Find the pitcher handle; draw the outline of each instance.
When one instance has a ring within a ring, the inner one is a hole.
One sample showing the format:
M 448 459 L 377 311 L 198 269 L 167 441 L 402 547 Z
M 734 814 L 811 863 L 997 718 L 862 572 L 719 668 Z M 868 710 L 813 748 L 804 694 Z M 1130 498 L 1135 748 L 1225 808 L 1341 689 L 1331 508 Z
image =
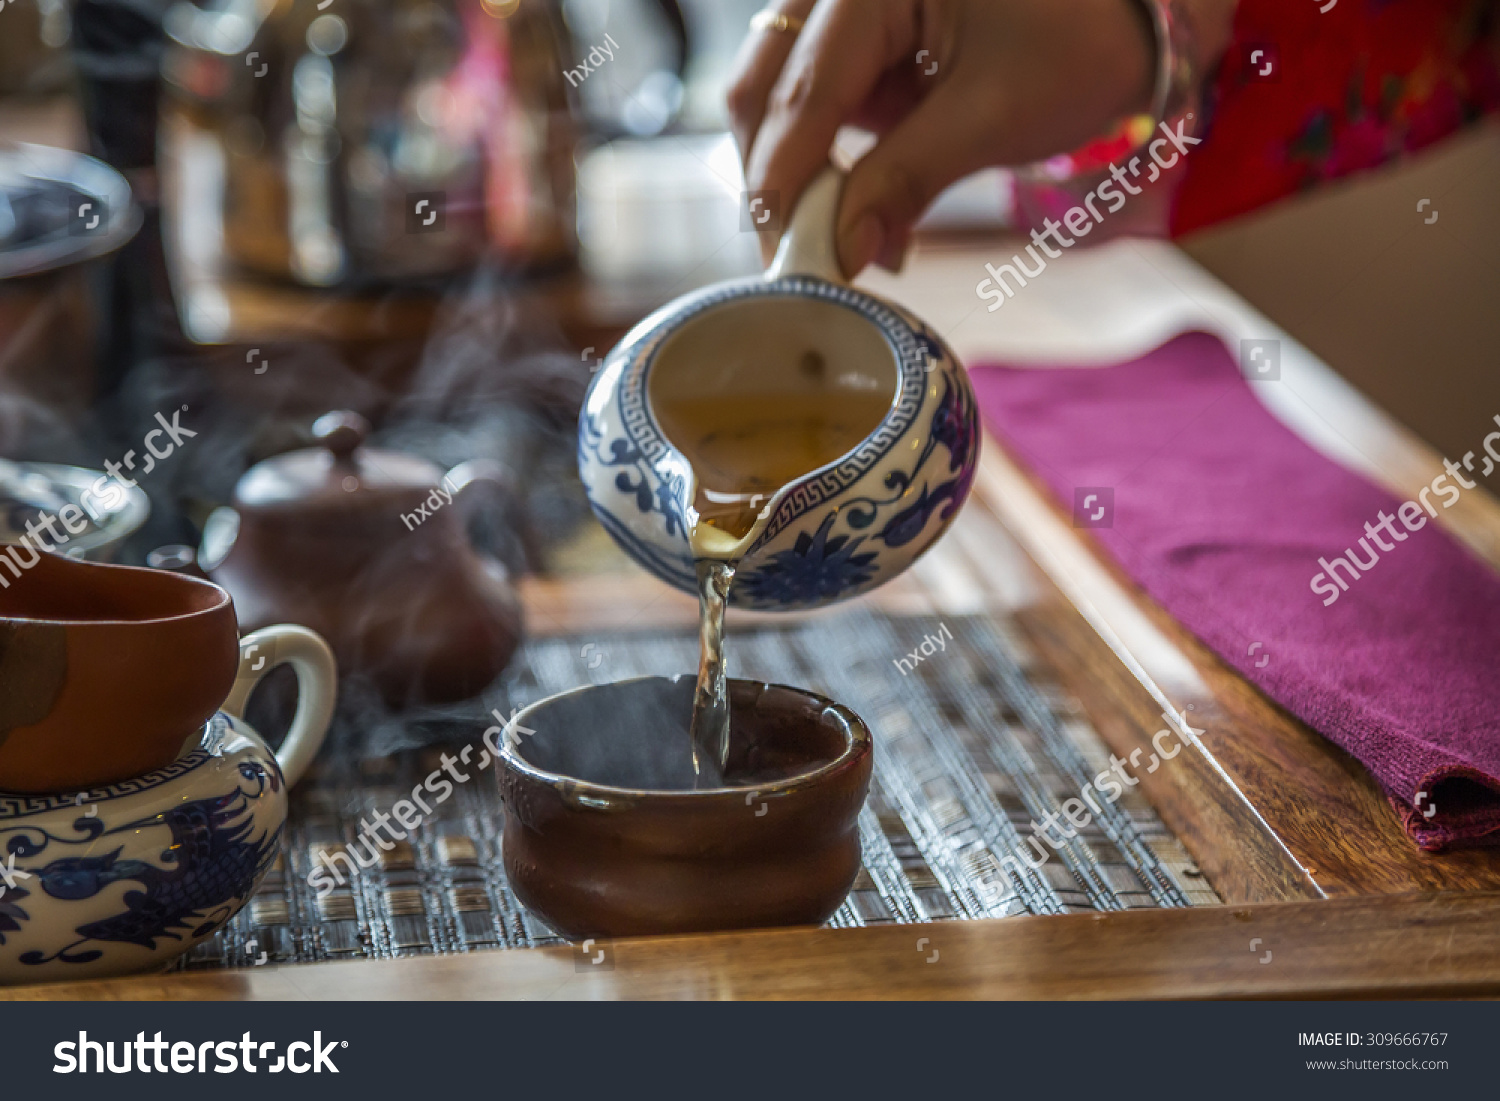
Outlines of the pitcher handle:
M 241 718 L 244 707 L 252 691 L 271 670 L 285 664 L 291 665 L 298 681 L 298 702 L 290 728 L 275 756 L 289 787 L 297 783 L 320 749 L 333 716 L 337 691 L 337 669 L 333 654 L 322 638 L 306 628 L 293 625 L 277 625 L 257 631 L 242 638 L 239 673 L 231 693 L 221 709 L 235 718 Z
M 846 174 L 830 164 L 804 189 L 765 276 L 769 281 L 793 275 L 810 275 L 838 284 L 845 284 L 837 253 L 836 231 L 839 203 Z

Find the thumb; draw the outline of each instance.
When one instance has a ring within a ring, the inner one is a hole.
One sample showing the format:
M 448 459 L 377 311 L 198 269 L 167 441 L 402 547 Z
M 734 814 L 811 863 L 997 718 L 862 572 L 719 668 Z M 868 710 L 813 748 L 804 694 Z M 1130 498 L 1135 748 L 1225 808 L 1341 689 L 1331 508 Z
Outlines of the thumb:
M 945 83 L 928 96 L 851 169 L 841 198 L 837 232 L 839 260 L 846 275 L 852 278 L 870 262 L 902 250 L 913 225 L 929 204 L 950 183 L 991 163 L 987 152 L 996 146 L 988 124 L 974 110 L 974 99 L 957 90 L 954 83 Z

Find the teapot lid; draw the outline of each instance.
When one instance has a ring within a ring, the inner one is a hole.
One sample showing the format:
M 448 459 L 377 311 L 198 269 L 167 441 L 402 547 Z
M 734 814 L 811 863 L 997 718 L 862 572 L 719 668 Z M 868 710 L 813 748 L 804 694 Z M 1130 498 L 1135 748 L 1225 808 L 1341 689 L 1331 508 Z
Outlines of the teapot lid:
M 313 423 L 312 433 L 319 446 L 276 455 L 252 467 L 241 479 L 235 490 L 235 506 L 244 513 L 309 516 L 322 513 L 336 513 L 342 516 L 377 510 L 396 520 L 404 504 L 426 495 L 440 483 L 444 472 L 433 463 L 413 455 L 363 446 L 371 430 L 368 420 L 353 411 L 328 412 Z

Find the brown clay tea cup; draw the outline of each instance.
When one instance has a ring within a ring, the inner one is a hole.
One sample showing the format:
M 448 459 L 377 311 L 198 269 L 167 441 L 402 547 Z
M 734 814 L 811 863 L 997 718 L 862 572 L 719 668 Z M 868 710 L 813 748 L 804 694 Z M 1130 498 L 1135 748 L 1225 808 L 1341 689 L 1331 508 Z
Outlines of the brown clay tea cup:
M 853 885 L 861 863 L 858 817 L 867 795 L 872 769 L 871 736 L 864 722 L 849 709 L 803 689 L 730 679 L 731 739 L 728 765 L 718 785 L 695 790 L 688 727 L 694 686 L 691 678 L 644 678 L 564 692 L 523 709 L 506 728 L 499 769 L 505 812 L 503 849 L 506 872 L 518 899 L 559 934 L 571 940 L 823 923 L 836 911 Z
M 0 790 L 26 793 L 75 791 L 139 776 L 167 765 L 223 703 L 234 685 L 240 660 L 236 616 L 228 593 L 211 583 L 161 571 L 86 562 L 40 552 L 31 566 L 16 570 L 0 560 Z

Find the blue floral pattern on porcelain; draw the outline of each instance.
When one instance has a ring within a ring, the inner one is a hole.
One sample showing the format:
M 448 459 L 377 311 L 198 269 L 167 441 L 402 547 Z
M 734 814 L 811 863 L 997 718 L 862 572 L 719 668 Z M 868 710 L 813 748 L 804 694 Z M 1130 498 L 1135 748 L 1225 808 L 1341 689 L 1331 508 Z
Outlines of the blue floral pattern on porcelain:
M 245 905 L 276 859 L 287 812 L 287 783 L 273 753 L 246 723 L 221 712 L 206 725 L 199 745 L 165 768 L 135 779 L 73 794 L 33 796 L 0 793 L 0 860 L 5 868 L 0 893 L 0 982 L 31 982 L 90 978 L 134 972 L 161 965 L 217 932 Z
M 795 274 L 769 280 L 751 279 L 708 287 L 673 303 L 638 326 L 610 354 L 594 379 L 580 417 L 578 457 L 580 474 L 594 512 L 615 541 L 639 564 L 674 587 L 696 594 L 696 577 L 685 512 L 687 460 L 662 434 L 648 400 L 648 380 L 659 349 L 688 320 L 721 305 L 757 297 L 814 298 L 852 311 L 879 330 L 896 360 L 897 385 L 891 409 L 879 426 L 849 454 L 793 483 L 772 502 L 772 515 L 743 557 L 731 595 L 734 606 L 763 610 L 792 610 L 820 606 L 864 593 L 904 570 L 942 535 L 966 498 L 976 472 L 981 438 L 977 409 L 965 370 L 942 340 L 905 311 L 874 296 L 814 274 Z

